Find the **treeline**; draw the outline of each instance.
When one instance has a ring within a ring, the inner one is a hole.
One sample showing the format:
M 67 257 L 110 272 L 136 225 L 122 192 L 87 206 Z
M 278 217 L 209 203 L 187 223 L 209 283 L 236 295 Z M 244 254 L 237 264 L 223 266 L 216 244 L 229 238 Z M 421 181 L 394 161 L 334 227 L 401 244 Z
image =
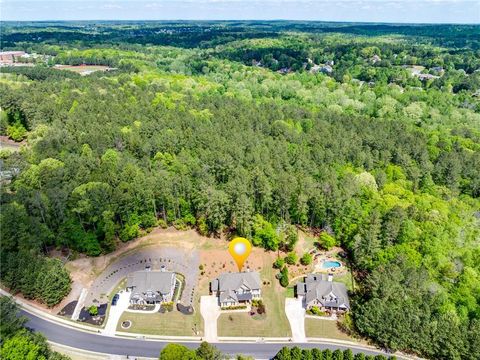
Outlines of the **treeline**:
M 76 73 L 71 71 L 55 69 L 44 66 L 38 66 L 34 67 L 26 66 L 18 66 L 14 67 L 4 67 L 0 68 L 0 73 L 5 73 L 22 75 L 31 80 L 43 81 L 48 79 L 52 80 L 75 79 L 79 79 L 80 75 Z
M 4 251 L 1 255 L 2 269 L 0 278 L 2 283 L 14 294 L 20 292 L 27 299 L 37 300 L 51 307 L 57 304 L 69 293 L 71 288 L 69 275 L 60 261 L 56 259 L 52 259 L 38 255 L 33 255 L 27 252 L 13 253 Z
M 395 360 L 396 356 L 372 355 L 366 355 L 363 353 L 359 352 L 355 354 L 349 348 L 343 351 L 338 349 L 333 351 L 329 349 L 321 350 L 316 348 L 312 349 L 302 349 L 296 346 L 291 348 L 287 347 L 284 347 L 275 355 L 274 360 Z
M 159 360 L 175 360 L 179 359 L 192 360 L 223 360 L 229 358 L 225 355 L 214 346 L 204 341 L 199 346 L 197 349 L 191 349 L 185 346 L 180 344 L 176 344 L 172 343 L 165 346 L 160 353 Z M 245 360 L 249 359 L 242 356 L 238 356 L 236 359 L 241 360 L 243 359 Z
M 46 338 L 42 335 L 28 330 L 25 325 L 27 319 L 19 314 L 19 311 L 15 303 L 9 298 L 5 296 L 0 296 L 0 317 L 2 324 L 0 327 L 0 358 L 4 360 L 22 360 L 26 359 L 37 360 L 69 360 L 70 358 L 59 353 L 51 350 Z

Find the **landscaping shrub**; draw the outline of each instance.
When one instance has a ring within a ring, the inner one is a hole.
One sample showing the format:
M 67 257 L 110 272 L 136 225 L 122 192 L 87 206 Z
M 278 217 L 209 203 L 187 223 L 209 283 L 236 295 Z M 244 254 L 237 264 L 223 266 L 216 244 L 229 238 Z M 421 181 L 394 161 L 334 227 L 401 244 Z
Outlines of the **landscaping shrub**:
M 285 258 L 285 262 L 290 265 L 295 265 L 298 259 L 298 258 L 295 252 L 290 252 Z
M 161 305 L 161 309 L 163 309 L 165 311 L 169 312 L 173 311 L 174 307 L 174 303 L 172 302 L 168 302 L 166 303 L 162 303 Z
M 89 314 L 92 316 L 97 316 L 98 314 L 98 307 L 95 305 L 91 305 L 88 309 Z
M 238 310 L 245 309 L 248 307 L 245 305 L 235 305 L 231 306 L 221 307 L 221 310 Z
M 285 263 L 284 259 L 283 259 L 279 257 L 278 257 L 273 264 L 273 267 L 277 269 L 281 269 L 284 265 Z
M 301 257 L 300 262 L 302 265 L 306 266 L 311 264 L 313 259 L 312 255 L 308 253 L 306 253 Z
M 280 275 L 279 280 L 281 286 L 283 287 L 287 287 L 289 283 L 289 280 L 288 269 L 285 265 L 281 271 L 279 275 Z
M 326 250 L 330 250 L 332 247 L 336 245 L 336 241 L 335 238 L 330 235 L 326 232 L 322 232 L 319 237 L 318 242 L 317 244 L 322 248 Z

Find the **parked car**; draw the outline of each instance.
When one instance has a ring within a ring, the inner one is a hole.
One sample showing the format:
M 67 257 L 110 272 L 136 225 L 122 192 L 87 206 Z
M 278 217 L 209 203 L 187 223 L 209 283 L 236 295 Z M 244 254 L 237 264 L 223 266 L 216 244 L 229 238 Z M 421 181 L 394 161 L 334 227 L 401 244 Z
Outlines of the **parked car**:
M 112 297 L 112 301 L 111 305 L 114 306 L 117 304 L 119 298 L 119 294 L 115 294 L 113 298 Z

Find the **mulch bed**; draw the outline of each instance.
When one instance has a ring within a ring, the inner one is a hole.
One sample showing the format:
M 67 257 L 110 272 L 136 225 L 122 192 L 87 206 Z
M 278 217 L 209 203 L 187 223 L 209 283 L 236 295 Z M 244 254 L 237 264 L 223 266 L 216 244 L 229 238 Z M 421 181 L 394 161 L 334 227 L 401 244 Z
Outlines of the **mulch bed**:
M 192 315 L 194 312 L 194 310 L 192 306 L 185 306 L 179 303 L 177 303 L 177 307 L 176 305 L 178 311 L 185 315 Z
M 98 306 L 98 315 L 94 316 L 90 315 L 87 308 L 84 307 L 81 311 L 79 317 L 79 321 L 94 325 L 102 325 L 105 320 L 105 317 L 107 308 L 107 304 L 102 304 Z
M 58 312 L 58 315 L 66 317 L 70 317 L 72 316 L 78 301 L 77 302 L 76 300 L 69 303 Z

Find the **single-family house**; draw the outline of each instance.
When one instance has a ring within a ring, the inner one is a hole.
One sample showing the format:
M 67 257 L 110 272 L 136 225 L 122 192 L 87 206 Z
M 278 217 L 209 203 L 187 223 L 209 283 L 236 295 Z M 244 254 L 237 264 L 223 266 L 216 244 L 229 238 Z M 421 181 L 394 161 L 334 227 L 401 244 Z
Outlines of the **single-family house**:
M 172 301 L 176 282 L 175 272 L 159 271 L 153 271 L 145 270 L 143 271 L 139 271 L 129 274 L 127 278 L 127 290 L 131 291 L 130 299 L 130 303 L 139 305 L 163 303 Z
M 306 309 L 310 309 L 314 306 L 318 307 L 322 310 L 347 311 L 350 309 L 350 305 L 346 286 L 342 283 L 334 282 L 331 273 L 327 276 L 324 274 L 311 274 L 306 277 L 303 282 L 296 285 L 296 291 L 297 297 L 303 296 L 303 303 Z
M 235 306 L 237 305 L 249 303 L 254 299 L 261 299 L 261 282 L 259 272 L 248 272 L 228 273 L 224 273 L 212 281 L 210 285 L 212 293 L 218 297 L 218 300 L 221 307 Z

